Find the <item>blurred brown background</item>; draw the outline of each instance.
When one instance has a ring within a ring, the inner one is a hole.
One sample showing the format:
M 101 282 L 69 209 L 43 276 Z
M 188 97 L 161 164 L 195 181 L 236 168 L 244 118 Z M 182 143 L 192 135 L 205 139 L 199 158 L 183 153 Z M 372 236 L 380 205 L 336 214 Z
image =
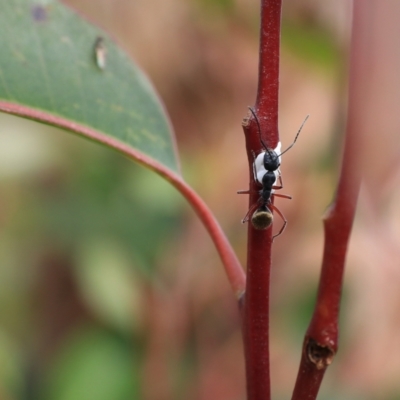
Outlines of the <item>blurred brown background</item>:
M 52 399 L 245 400 L 244 364 L 238 311 L 218 256 L 203 227 L 178 193 L 158 177 L 113 152 L 57 130 L 1 114 L 0 141 L 0 399 Z M 68 0 L 70 4 L 109 31 L 148 74 L 164 102 L 175 128 L 184 177 L 211 206 L 244 265 L 246 256 L 246 228 L 240 222 L 247 210 L 247 196 L 236 195 L 237 190 L 247 188 L 247 165 L 241 121 L 255 100 L 258 59 L 259 0 Z M 346 1 L 287 0 L 283 7 L 280 103 L 280 131 L 283 148 L 288 147 L 307 113 L 311 115 L 294 148 L 284 156 L 282 171 L 287 194 L 293 195 L 293 201 L 276 201 L 289 222 L 285 233 L 274 242 L 274 268 L 272 272 L 271 364 L 273 399 L 289 399 L 297 372 L 303 336 L 313 309 L 323 244 L 321 217 L 333 196 L 338 173 L 346 111 L 348 58 L 352 4 Z M 381 9 L 371 24 L 371 82 L 370 113 L 366 113 L 365 142 L 359 144 L 366 176 L 361 195 L 348 257 L 342 312 L 340 350 L 322 385 L 320 399 L 400 399 L 399 236 L 399 82 L 400 50 L 393 51 L 399 34 L 389 30 L 400 15 L 400 7 L 393 0 L 391 8 Z

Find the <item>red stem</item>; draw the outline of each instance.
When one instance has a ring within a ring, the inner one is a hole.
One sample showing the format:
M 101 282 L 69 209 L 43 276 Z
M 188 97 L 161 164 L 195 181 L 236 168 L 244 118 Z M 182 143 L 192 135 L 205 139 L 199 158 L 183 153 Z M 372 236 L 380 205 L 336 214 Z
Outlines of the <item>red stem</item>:
M 341 293 L 346 254 L 357 202 L 361 179 L 357 149 L 361 135 L 363 120 L 363 99 L 365 95 L 366 69 L 364 64 L 369 62 L 365 52 L 368 47 L 367 38 L 365 34 L 368 30 L 369 19 L 366 14 L 367 4 L 361 0 L 355 0 L 353 4 L 353 26 L 351 50 L 349 84 L 349 104 L 348 117 L 341 172 L 337 191 L 334 201 L 324 218 L 325 244 L 317 300 L 313 316 L 305 337 L 301 362 L 292 400 L 298 400 L 306 398 L 310 400 L 316 399 L 320 385 L 327 367 L 331 363 L 338 348 L 338 323 Z
M 244 340 L 246 367 L 247 389 L 247 400 L 270 400 L 269 339 L 269 302 L 272 232 L 272 228 L 265 230 L 256 230 L 249 222 L 248 231 L 247 280 L 244 311 Z M 278 127 L 279 56 L 281 8 L 281 0 L 262 0 L 261 7 L 260 51 L 258 90 L 255 111 L 260 123 L 263 141 L 271 148 L 275 148 L 279 140 Z M 250 189 L 249 208 L 258 201 L 259 185 L 254 181 L 253 170 L 254 154 L 259 154 L 262 150 L 258 129 L 255 119 L 245 119 L 243 126 L 249 165 L 249 175 Z
M 261 5 L 261 16 L 259 62 L 259 70 L 256 109 L 258 118 L 260 122 L 263 138 L 269 148 L 275 148 L 279 140 L 278 125 L 278 106 L 279 84 L 280 33 L 281 17 L 282 0 L 262 0 Z M 255 135 L 256 143 L 255 148 L 260 150 L 261 146 L 258 135 Z

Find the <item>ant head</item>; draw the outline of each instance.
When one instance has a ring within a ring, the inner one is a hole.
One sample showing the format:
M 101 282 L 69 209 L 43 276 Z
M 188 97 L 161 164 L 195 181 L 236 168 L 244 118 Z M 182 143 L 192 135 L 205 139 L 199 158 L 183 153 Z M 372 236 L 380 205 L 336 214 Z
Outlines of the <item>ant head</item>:
M 282 152 L 280 152 L 280 142 L 275 150 L 269 149 L 266 145 L 261 136 L 261 129 L 258 118 L 253 108 L 249 107 L 249 109 L 254 117 L 256 121 L 259 131 L 260 141 L 265 151 L 264 165 L 265 169 L 270 170 L 275 170 L 279 168 L 280 164 L 280 157 L 290 149 L 291 149 L 297 140 L 300 133 L 305 123 L 309 117 L 309 115 L 307 115 L 300 127 L 298 131 L 292 144 Z
M 264 161 L 263 159 L 264 168 L 268 171 L 275 171 L 279 168 L 280 164 L 280 155 L 277 154 L 275 150 L 273 150 L 267 149 L 267 150 L 264 154 Z

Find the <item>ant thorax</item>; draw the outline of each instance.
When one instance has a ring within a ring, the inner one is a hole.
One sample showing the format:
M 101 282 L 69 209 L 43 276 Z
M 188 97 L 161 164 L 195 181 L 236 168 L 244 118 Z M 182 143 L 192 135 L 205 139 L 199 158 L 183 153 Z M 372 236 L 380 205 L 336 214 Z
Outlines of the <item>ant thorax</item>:
M 262 185 L 263 184 L 262 180 L 264 176 L 267 172 L 264 165 L 264 157 L 267 151 L 263 151 L 256 157 L 253 166 L 254 177 L 255 181 Z M 278 142 L 276 149 L 270 150 L 271 154 L 273 151 L 276 155 L 280 154 L 277 156 L 279 160 L 279 165 L 281 161 L 280 152 L 281 154 L 281 142 Z M 280 172 L 279 167 L 277 170 L 273 171 L 276 177 L 277 180 L 279 178 Z

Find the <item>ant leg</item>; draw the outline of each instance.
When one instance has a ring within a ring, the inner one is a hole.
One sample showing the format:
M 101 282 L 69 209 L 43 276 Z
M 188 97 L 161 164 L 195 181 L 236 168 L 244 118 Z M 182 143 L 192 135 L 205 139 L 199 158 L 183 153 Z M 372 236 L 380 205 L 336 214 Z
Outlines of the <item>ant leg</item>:
M 250 217 L 258 207 L 258 202 L 254 204 L 249 208 L 249 209 L 244 218 L 242 219 L 242 223 L 249 221 Z
M 275 193 L 273 193 L 273 196 L 279 197 L 287 199 L 290 199 L 291 201 L 292 197 L 291 196 L 283 194 Z
M 285 229 L 287 224 L 287 221 L 283 214 L 276 206 L 271 203 L 267 206 L 273 210 L 275 210 L 282 219 L 283 221 L 283 225 L 278 233 L 272 237 L 272 241 L 277 237 L 281 235 Z
M 289 199 L 291 200 L 292 198 L 292 196 L 283 194 L 275 193 L 274 191 L 273 196 Z M 283 188 L 283 183 L 281 175 L 279 175 L 280 183 L 280 185 L 278 186 L 273 186 L 272 189 L 277 190 L 279 190 Z
M 256 203 L 251 206 L 243 219 L 242 222 L 243 223 L 247 222 L 250 218 L 250 215 L 258 208 L 260 201 L 259 199 Z M 244 194 L 259 193 L 259 191 L 255 190 L 257 191 L 252 190 L 248 189 L 250 190 L 241 190 L 236 193 L 239 194 Z
M 246 190 L 241 190 L 237 191 L 237 194 L 254 194 L 254 193 L 258 194 L 261 192 L 258 190 L 253 190 L 250 189 Z
M 274 185 L 273 184 L 272 189 L 277 190 L 279 190 L 283 188 L 283 184 L 282 177 L 279 170 L 278 169 L 279 175 L 278 174 L 279 181 L 279 185 Z
M 278 169 L 279 174 L 280 188 L 283 188 L 283 181 L 280 169 Z
M 279 175 L 280 185 L 278 186 L 272 186 L 272 189 L 277 190 L 279 190 L 283 188 L 283 183 L 281 175 Z M 283 194 L 275 193 L 274 191 L 273 196 L 275 196 L 288 199 L 292 199 L 292 196 Z

